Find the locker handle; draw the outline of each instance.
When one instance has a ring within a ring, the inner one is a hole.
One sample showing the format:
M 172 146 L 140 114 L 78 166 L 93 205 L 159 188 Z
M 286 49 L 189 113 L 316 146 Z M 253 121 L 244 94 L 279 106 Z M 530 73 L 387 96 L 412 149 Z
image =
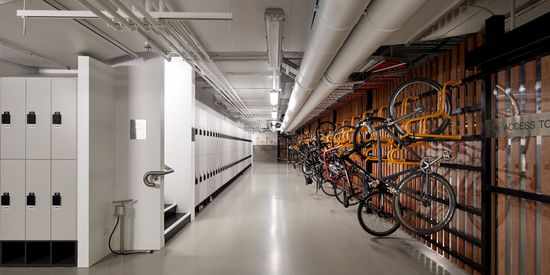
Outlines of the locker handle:
M 52 205 L 55 206 L 61 206 L 62 202 L 60 193 L 57 193 L 56 191 L 52 197 Z
M 27 115 L 27 124 L 31 124 L 32 125 L 36 124 L 36 113 L 34 111 L 30 111 Z
M 54 114 L 52 116 L 52 124 L 57 125 L 61 125 L 62 123 L 62 116 L 60 112 L 54 112 Z
M 36 204 L 36 198 L 35 193 L 31 192 L 27 195 L 27 206 L 35 206 Z
M 9 111 L 5 111 L 1 116 L 1 123 L 4 124 L 11 124 L 11 115 Z
M 9 206 L 10 204 L 10 196 L 8 192 L 4 192 L 1 197 L 1 205 L 4 206 Z

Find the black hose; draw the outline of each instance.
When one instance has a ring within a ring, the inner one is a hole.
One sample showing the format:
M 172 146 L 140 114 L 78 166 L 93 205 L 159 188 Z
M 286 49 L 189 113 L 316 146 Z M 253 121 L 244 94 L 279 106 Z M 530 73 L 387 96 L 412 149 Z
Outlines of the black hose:
M 116 255 L 125 255 L 142 254 L 153 253 L 153 250 L 139 251 L 133 251 L 129 252 L 117 251 L 112 248 L 111 243 L 112 238 L 115 231 L 118 226 L 120 219 L 120 217 L 117 217 L 117 220 L 113 229 L 110 235 L 108 243 L 109 248 L 112 253 Z

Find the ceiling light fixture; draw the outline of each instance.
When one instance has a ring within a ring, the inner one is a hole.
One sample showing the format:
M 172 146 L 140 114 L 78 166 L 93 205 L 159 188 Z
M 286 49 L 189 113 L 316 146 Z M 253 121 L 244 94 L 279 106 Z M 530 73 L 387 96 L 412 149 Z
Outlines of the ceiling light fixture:
M 271 113 L 272 117 L 272 119 L 277 119 L 278 111 L 274 109 Z
M 278 95 L 278 91 L 274 90 L 272 91 L 271 91 L 269 95 L 270 97 L 270 104 L 273 105 L 278 105 L 279 98 Z
M 265 18 L 267 38 L 267 45 L 268 59 L 269 63 L 274 70 L 279 70 L 281 64 L 282 56 L 282 26 L 284 19 L 284 11 L 279 8 L 268 8 L 265 12 Z

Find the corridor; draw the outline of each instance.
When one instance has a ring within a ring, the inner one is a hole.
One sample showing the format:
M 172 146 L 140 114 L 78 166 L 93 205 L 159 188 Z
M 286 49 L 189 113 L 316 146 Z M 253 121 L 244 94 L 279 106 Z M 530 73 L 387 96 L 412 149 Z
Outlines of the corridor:
M 316 194 L 312 186 L 305 186 L 303 177 L 288 164 L 256 163 L 198 215 L 196 221 L 190 224 L 169 242 L 164 249 L 150 255 L 110 256 L 89 269 L 65 268 L 0 268 L 0 274 L 80 274 L 130 274 L 134 275 L 157 274 L 299 274 L 411 274 L 465 274 L 460 269 L 432 251 L 399 231 L 388 238 L 374 238 L 363 232 L 356 219 L 355 207 L 345 209 L 335 200 L 321 193 Z

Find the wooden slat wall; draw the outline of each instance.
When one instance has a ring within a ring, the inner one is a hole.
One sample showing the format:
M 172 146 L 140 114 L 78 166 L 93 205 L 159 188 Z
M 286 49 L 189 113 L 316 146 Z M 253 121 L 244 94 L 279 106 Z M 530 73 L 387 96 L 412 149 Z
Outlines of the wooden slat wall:
M 482 43 L 482 35 L 477 35 L 471 37 L 451 50 L 429 60 L 420 66 L 410 71 L 404 76 L 388 81 L 387 85 L 372 91 L 374 111 L 383 106 L 387 106 L 389 97 L 396 86 L 409 79 L 416 77 L 426 77 L 436 80 L 441 83 L 450 80 L 462 79 L 475 73 L 474 71 L 466 71 L 464 65 L 464 56 L 466 52 Z M 476 244 L 443 230 L 428 237 L 428 241 L 419 236 L 415 236 L 417 239 L 460 266 L 472 274 L 479 274 L 473 267 L 444 252 L 430 242 L 435 242 L 478 265 L 477 270 L 481 265 L 481 249 L 480 245 L 481 227 L 481 217 L 458 208 L 448 228 L 477 240 Z M 448 179 L 455 189 L 458 204 L 478 210 L 481 208 L 481 173 L 477 171 L 471 171 L 443 168 L 439 172 Z M 469 141 L 467 142 L 447 142 L 435 145 L 433 150 L 427 150 L 427 154 L 437 155 L 442 149 L 451 150 L 454 157 L 452 163 L 481 167 L 481 141 Z M 451 125 L 446 130 L 446 134 L 456 134 L 466 136 L 481 135 L 482 124 L 480 111 L 463 113 L 453 116 Z M 481 104 L 481 82 L 467 85 L 455 90 L 451 94 L 452 110 Z M 347 123 L 355 116 L 359 116 L 366 111 L 366 94 L 365 91 L 348 96 L 337 110 L 337 122 L 347 121 Z M 404 165 L 384 165 L 382 173 L 387 174 L 394 173 L 405 167 Z M 311 122 L 313 132 L 315 123 L 320 118 L 314 118 Z M 372 169 L 376 175 L 377 164 L 373 164 Z M 333 119 L 323 116 L 321 121 Z M 435 98 L 431 104 L 434 109 L 436 104 Z
M 496 210 L 493 214 L 493 220 L 496 231 L 496 235 L 493 241 L 494 257 L 496 262 L 493 268 L 493 274 L 550 274 L 550 243 L 544 238 L 544 232 L 550 231 L 550 204 L 494 193 Z M 520 138 L 497 138 L 496 142 L 494 184 L 499 187 L 546 195 L 550 195 L 549 172 L 550 168 L 550 137 L 543 136 Z M 499 117 L 550 112 L 550 56 L 546 56 L 509 68 L 502 69 L 494 75 L 491 87 L 494 91 L 493 95 L 494 117 Z M 516 114 L 510 100 L 510 96 L 515 99 L 519 110 Z
M 491 264 L 493 274 L 550 274 L 550 242 L 545 240 L 545 232 L 550 232 L 550 205 L 516 197 L 493 194 L 493 214 L 492 259 L 483 264 Z M 479 214 L 481 207 L 481 171 L 443 168 L 438 171 L 453 185 L 459 207 L 449 225 L 450 230 L 443 230 L 430 236 L 427 240 L 410 232 L 417 240 L 424 243 L 471 274 L 477 274 L 481 264 L 481 218 Z M 493 141 L 496 153 L 492 158 L 494 174 L 490 177 L 496 186 L 529 192 L 550 195 L 550 136 L 508 139 L 502 137 Z M 497 95 L 494 99 L 492 110 L 488 110 L 495 118 L 523 114 L 550 112 L 550 55 L 510 68 L 504 69 L 493 75 L 491 86 Z M 374 111 L 387 105 L 389 96 L 395 87 L 404 81 L 416 77 L 427 77 L 442 83 L 449 80 L 463 79 L 478 72 L 465 70 L 464 61 L 465 53 L 483 44 L 483 36 L 479 34 L 470 37 L 451 50 L 429 60 L 401 77 L 388 81 L 386 85 L 371 91 Z M 453 155 L 452 163 L 481 168 L 481 141 L 446 142 L 434 145 L 434 149 L 424 149 L 426 154 L 437 155 L 440 150 L 451 150 Z M 482 135 L 483 122 L 480 111 L 469 111 L 453 115 L 445 134 L 468 136 Z M 335 108 L 337 122 L 349 124 L 351 119 L 366 111 L 366 92 L 362 91 L 346 96 Z M 452 110 L 480 105 L 483 87 L 480 80 L 454 90 L 450 95 Z M 514 114 L 504 93 L 513 94 L 518 102 L 519 114 Z M 383 173 L 387 175 L 403 169 L 404 165 L 384 165 Z M 320 114 L 321 121 L 332 121 L 332 110 Z M 313 133 L 318 118 L 310 122 Z M 377 173 L 377 164 L 372 164 L 373 174 Z M 433 243 L 452 251 L 447 253 Z
M 470 273 L 475 274 L 481 265 L 481 250 L 479 237 L 481 236 L 481 217 L 458 208 L 448 228 L 477 240 L 476 244 L 444 230 L 429 236 L 430 240 L 456 253 L 478 265 L 477 267 L 469 265 L 451 256 L 430 242 L 418 236 L 415 237 L 439 253 L 456 263 Z M 387 105 L 389 96 L 395 87 L 404 81 L 416 77 L 428 77 L 442 83 L 449 80 L 461 79 L 474 73 L 464 69 L 464 57 L 466 50 L 481 42 L 481 36 L 473 36 L 451 50 L 426 62 L 422 65 L 390 83 L 385 88 L 374 90 L 374 108 Z M 481 173 L 477 171 L 470 171 L 455 169 L 440 169 L 440 173 L 447 178 L 454 188 L 457 196 L 457 203 L 475 209 L 481 209 Z M 451 150 L 454 157 L 452 163 L 481 167 L 480 155 L 481 147 L 481 141 L 470 141 L 466 142 L 447 142 L 436 145 L 434 150 L 427 150 L 426 155 L 438 155 L 442 149 Z M 451 125 L 446 129 L 446 134 L 456 134 L 464 136 L 480 135 L 482 122 L 480 112 L 463 113 L 453 116 Z M 452 110 L 481 104 L 481 84 L 473 83 L 461 87 L 453 91 L 450 96 Z M 389 164 L 383 173 L 393 173 L 402 168 Z M 435 96 L 431 106 L 436 106 Z

